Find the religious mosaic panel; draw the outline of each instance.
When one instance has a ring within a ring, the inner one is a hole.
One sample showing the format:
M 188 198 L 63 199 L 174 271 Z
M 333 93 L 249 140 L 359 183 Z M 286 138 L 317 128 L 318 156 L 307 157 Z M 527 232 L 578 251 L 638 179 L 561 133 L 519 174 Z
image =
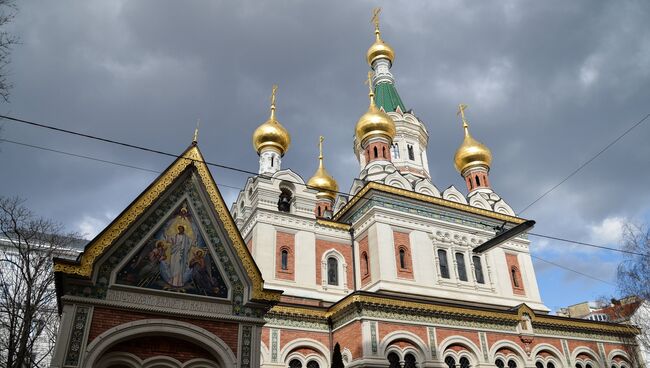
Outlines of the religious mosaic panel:
M 144 243 L 142 247 L 119 272 L 116 279 L 116 283 L 126 285 L 159 290 L 207 296 L 226 298 L 228 294 L 228 289 L 219 270 L 211 256 L 206 243 L 198 227 L 196 219 L 187 201 L 183 201 L 153 234 Z

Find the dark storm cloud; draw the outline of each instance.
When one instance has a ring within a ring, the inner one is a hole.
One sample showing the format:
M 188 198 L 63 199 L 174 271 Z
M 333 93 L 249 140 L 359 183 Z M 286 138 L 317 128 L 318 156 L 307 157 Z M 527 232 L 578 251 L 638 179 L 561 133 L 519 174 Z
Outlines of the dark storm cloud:
M 13 52 L 11 102 L 1 109 L 8 114 L 179 154 L 189 144 L 196 120 L 201 117 L 200 147 L 208 160 L 256 171 L 258 159 L 250 144 L 250 133 L 268 117 L 268 97 L 273 83 L 279 84 L 278 117 L 292 135 L 293 144 L 282 163 L 308 178 L 316 168 L 317 136 L 325 135 L 326 166 L 346 191 L 358 170 L 351 145 L 354 124 L 367 107 L 365 51 L 372 41 L 371 8 L 381 4 L 383 37 L 397 50 L 393 70 L 402 99 L 426 123 L 430 134 L 428 153 L 434 183 L 442 190 L 452 184 L 464 190 L 462 182 L 453 168 L 452 158 L 462 134 L 455 112 L 457 103 L 469 103 L 468 117 L 473 135 L 491 148 L 495 157 L 490 177 L 494 187 L 517 212 L 650 111 L 650 29 L 647 25 L 650 5 L 647 1 L 584 1 L 506 1 L 498 2 L 416 1 L 392 2 L 210 2 L 134 1 L 22 2 L 12 29 L 23 41 Z M 155 174 L 42 152 L 1 143 L 0 164 L 9 179 L 1 181 L 1 194 L 24 196 L 34 210 L 65 223 L 70 229 L 97 232 L 146 187 Z M 650 177 L 648 169 L 650 122 L 640 126 L 576 176 L 522 215 L 538 220 L 537 232 L 597 242 L 615 219 L 632 220 L 648 212 Z M 3 137 L 160 170 L 171 162 L 167 158 L 4 122 Z M 219 183 L 241 187 L 246 176 L 216 168 L 213 173 Z M 578 254 L 585 251 L 553 242 L 539 249 L 540 254 L 555 248 Z M 226 200 L 233 200 L 237 191 L 222 187 Z

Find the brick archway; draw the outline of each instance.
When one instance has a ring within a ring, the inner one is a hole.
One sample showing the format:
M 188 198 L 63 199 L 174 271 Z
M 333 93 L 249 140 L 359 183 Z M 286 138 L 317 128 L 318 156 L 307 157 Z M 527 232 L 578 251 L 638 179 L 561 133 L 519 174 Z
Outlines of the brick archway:
M 163 319 L 146 319 L 127 323 L 114 327 L 102 333 L 88 345 L 82 367 L 99 367 L 103 355 L 119 344 L 131 340 L 151 336 L 167 336 L 180 339 L 196 346 L 196 348 L 208 354 L 215 363 L 215 367 L 237 367 L 238 363 L 235 355 L 224 341 L 210 332 L 198 326 L 186 322 Z M 160 355 L 152 359 L 165 359 Z M 183 368 L 187 362 L 178 366 Z M 112 352 L 116 354 L 120 352 Z

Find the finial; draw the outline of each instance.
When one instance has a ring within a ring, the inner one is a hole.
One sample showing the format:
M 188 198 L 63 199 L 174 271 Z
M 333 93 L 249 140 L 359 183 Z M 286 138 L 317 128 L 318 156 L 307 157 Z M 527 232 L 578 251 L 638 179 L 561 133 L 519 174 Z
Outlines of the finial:
M 369 88 L 369 92 L 370 104 L 373 105 L 375 104 L 374 99 L 374 93 L 372 85 L 372 78 L 373 74 L 370 70 L 369 72 L 368 70 L 367 79 L 364 83 L 365 84 L 367 84 Z
M 200 123 L 200 119 L 197 119 L 197 122 L 193 137 L 192 143 L 195 144 L 199 143 L 198 142 L 198 136 Z
M 379 15 L 381 11 L 381 7 L 377 7 L 373 9 L 373 15 L 371 19 L 371 21 L 375 26 L 375 33 L 378 41 L 380 39 L 379 20 Z
M 270 120 L 275 120 L 275 116 L 276 92 L 278 88 L 278 87 L 275 83 L 272 87 L 271 104 L 271 115 Z
M 323 144 L 324 138 L 325 137 L 321 136 L 319 138 L 319 167 L 323 168 Z
M 469 135 L 468 126 L 467 120 L 466 120 L 464 111 L 468 108 L 468 105 L 462 103 L 458 105 L 457 117 L 459 114 L 463 123 L 463 126 L 465 133 L 466 136 Z

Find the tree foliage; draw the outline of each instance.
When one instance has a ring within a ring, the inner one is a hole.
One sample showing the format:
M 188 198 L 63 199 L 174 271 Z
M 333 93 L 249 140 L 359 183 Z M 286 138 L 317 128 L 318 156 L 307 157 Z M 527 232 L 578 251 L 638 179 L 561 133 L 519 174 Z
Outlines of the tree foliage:
M 18 198 L 0 197 L 0 366 L 10 368 L 37 367 L 45 367 L 49 365 L 49 356 L 53 348 L 58 326 L 58 319 L 52 262 L 53 256 L 64 256 L 71 253 L 71 244 L 76 241 L 73 234 L 64 234 L 61 225 L 47 219 L 35 215 L 23 205 L 23 201 Z
M 16 12 L 16 8 L 14 0 L 0 0 L 0 96 L 6 101 L 8 101 L 9 95 L 9 91 L 12 86 L 7 77 L 8 73 L 7 67 L 10 61 L 10 54 L 12 47 L 18 43 L 18 39 L 7 30 L 7 25 L 14 19 Z
M 332 361 L 331 368 L 344 368 L 344 365 L 339 343 L 337 342 L 335 345 L 332 357 Z

